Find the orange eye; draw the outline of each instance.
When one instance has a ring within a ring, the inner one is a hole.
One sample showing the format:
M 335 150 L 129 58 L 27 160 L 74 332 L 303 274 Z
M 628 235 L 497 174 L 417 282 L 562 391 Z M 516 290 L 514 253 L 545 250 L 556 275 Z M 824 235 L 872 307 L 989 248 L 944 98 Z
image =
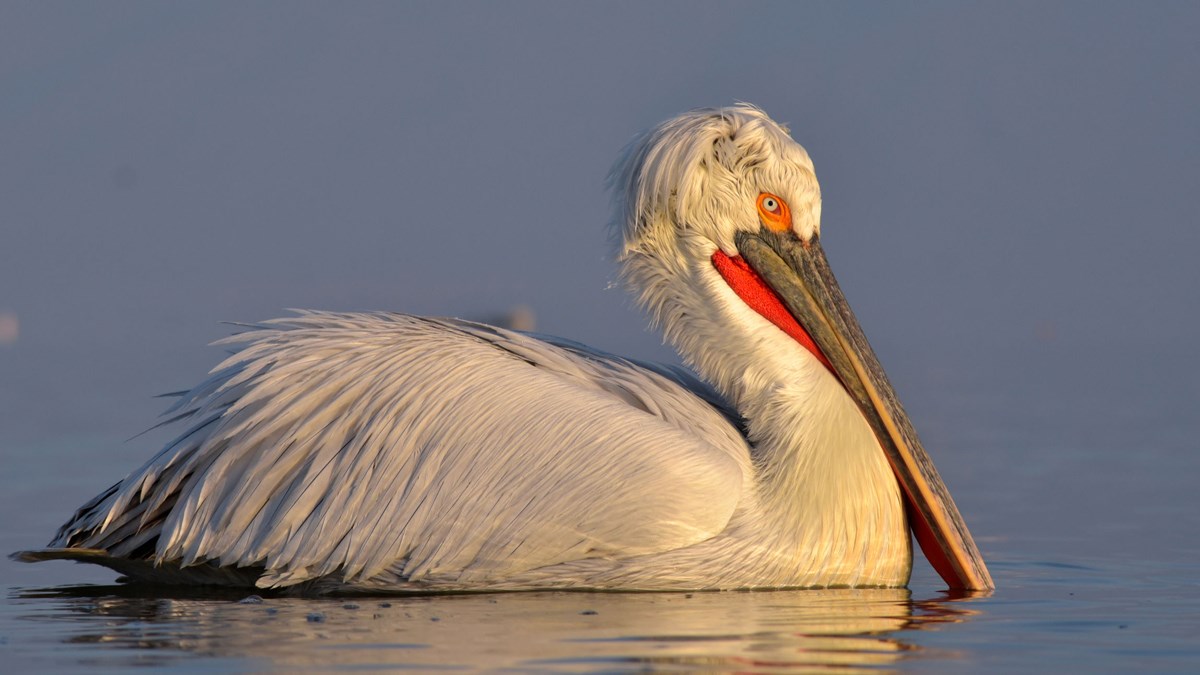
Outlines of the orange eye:
M 792 225 L 790 211 L 785 201 L 775 195 L 763 192 L 759 196 L 757 202 L 758 211 L 763 224 L 769 229 L 776 232 L 782 232 L 790 229 Z

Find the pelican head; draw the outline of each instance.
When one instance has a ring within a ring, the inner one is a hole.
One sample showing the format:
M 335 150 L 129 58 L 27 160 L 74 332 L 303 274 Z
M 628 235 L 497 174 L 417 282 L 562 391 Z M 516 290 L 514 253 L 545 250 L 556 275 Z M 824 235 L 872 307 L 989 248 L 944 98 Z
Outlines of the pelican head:
M 768 457 L 755 458 L 763 468 L 784 462 L 801 447 L 837 458 L 839 435 L 815 430 L 816 408 L 857 408 L 891 471 L 904 504 L 909 525 L 930 562 L 953 589 L 991 589 L 993 583 L 965 523 L 921 443 L 830 271 L 820 244 L 821 197 L 812 162 L 804 149 L 779 125 L 754 106 L 742 105 L 727 108 L 696 110 L 668 120 L 634 140 L 609 176 L 615 198 L 615 223 L 622 277 L 687 362 L 733 401 L 748 423 L 751 437 Z

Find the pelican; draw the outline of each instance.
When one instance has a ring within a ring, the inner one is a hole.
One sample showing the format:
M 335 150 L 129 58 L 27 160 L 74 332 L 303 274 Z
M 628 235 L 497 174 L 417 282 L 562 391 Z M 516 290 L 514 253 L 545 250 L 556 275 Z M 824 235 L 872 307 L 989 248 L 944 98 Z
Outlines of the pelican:
M 135 581 L 242 586 L 290 593 L 478 591 L 538 589 L 672 590 L 906 586 L 912 569 L 912 533 L 936 570 L 953 589 L 991 589 L 994 583 L 960 515 L 838 288 L 821 248 L 819 187 L 807 152 L 760 109 L 745 105 L 687 112 L 644 133 L 629 145 L 610 174 L 620 276 L 692 370 L 622 358 L 562 339 L 451 319 L 392 314 L 304 313 L 259 324 L 222 341 L 237 350 L 168 409 L 166 422 L 181 423 L 182 431 L 147 463 L 81 507 L 44 549 L 13 554 L 19 560 L 69 559 L 105 565 Z

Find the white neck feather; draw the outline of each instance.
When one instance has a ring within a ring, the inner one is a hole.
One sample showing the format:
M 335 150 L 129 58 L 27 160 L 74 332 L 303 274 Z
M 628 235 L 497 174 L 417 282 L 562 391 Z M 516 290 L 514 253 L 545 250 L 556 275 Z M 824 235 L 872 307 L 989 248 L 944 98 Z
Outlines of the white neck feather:
M 845 584 L 894 583 L 898 574 L 907 579 L 911 550 L 898 484 L 879 444 L 861 412 L 835 376 L 807 350 L 744 303 L 722 279 L 710 262 L 715 245 L 677 240 L 654 251 L 643 251 L 625 256 L 624 276 L 686 362 L 734 404 L 747 423 L 757 474 L 757 491 L 771 537 L 770 549 L 795 555 L 789 562 L 806 568 L 791 571 L 800 577 L 810 574 Z

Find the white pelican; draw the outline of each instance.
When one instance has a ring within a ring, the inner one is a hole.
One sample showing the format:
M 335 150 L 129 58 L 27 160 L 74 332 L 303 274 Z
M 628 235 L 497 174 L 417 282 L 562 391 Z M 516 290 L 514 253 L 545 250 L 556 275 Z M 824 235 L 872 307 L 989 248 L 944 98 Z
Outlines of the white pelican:
M 262 324 L 226 340 L 242 347 L 167 410 L 186 429 L 147 463 L 79 509 L 46 549 L 13 554 L 20 560 L 70 559 L 99 563 L 141 581 L 238 585 L 303 593 L 547 589 L 727 589 L 907 585 L 912 561 L 910 526 L 932 564 L 953 589 L 992 589 L 985 564 L 833 278 L 820 245 L 821 198 L 812 163 L 803 148 L 756 107 L 688 111 L 635 139 L 611 173 L 622 276 L 695 373 L 616 357 L 572 342 L 457 320 L 400 315 L 308 312 Z

